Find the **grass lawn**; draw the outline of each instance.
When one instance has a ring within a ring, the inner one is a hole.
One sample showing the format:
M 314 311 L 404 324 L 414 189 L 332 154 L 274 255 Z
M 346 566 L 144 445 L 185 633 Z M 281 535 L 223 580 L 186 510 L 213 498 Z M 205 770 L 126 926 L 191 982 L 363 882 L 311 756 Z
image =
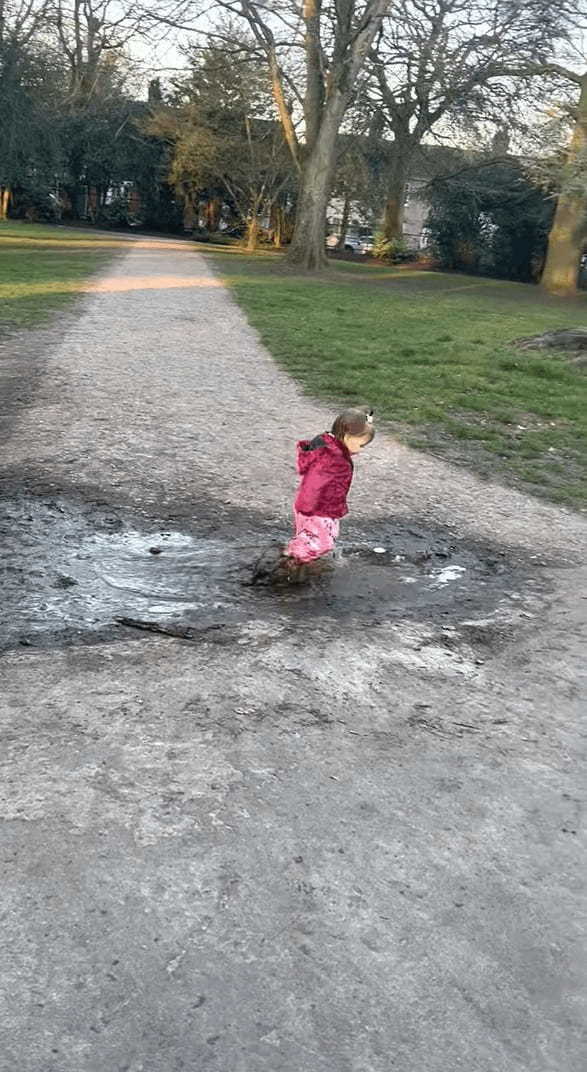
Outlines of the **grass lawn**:
M 0 329 L 26 326 L 38 323 L 50 313 L 72 299 L 79 290 L 80 284 L 105 263 L 125 244 L 123 239 L 90 231 L 9 222 L 0 224 Z
M 550 299 L 531 286 L 456 275 L 335 262 L 323 277 L 300 277 L 288 270 L 280 257 L 265 252 L 255 255 L 217 250 L 210 251 L 215 264 L 277 362 L 299 379 L 308 393 L 327 399 L 333 404 L 368 402 L 403 440 L 576 508 L 587 507 L 587 369 L 572 365 L 564 355 L 517 352 L 511 340 L 552 328 L 587 325 L 587 296 L 572 300 Z

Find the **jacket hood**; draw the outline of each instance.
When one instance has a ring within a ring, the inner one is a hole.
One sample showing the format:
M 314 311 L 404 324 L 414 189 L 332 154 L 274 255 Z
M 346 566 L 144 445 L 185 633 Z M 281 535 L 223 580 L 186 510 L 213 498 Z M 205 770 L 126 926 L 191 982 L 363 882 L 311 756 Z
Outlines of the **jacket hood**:
M 350 458 L 348 451 L 342 443 L 329 433 L 324 433 L 311 440 L 300 440 L 297 444 L 297 469 L 301 475 L 305 474 L 320 457 L 324 457 L 325 453 Z

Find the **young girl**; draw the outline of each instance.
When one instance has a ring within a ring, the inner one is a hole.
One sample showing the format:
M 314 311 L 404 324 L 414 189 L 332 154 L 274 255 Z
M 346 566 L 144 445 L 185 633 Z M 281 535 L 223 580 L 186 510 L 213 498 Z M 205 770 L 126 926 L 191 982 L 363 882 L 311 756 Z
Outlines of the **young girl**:
M 311 440 L 303 440 L 297 443 L 297 467 L 301 480 L 294 504 L 295 535 L 287 546 L 275 572 L 275 579 L 299 580 L 307 565 L 323 557 L 333 550 L 338 536 L 340 519 L 348 513 L 347 498 L 353 476 L 353 457 L 372 441 L 374 434 L 372 410 L 348 409 L 335 419 L 331 432 L 322 434 Z

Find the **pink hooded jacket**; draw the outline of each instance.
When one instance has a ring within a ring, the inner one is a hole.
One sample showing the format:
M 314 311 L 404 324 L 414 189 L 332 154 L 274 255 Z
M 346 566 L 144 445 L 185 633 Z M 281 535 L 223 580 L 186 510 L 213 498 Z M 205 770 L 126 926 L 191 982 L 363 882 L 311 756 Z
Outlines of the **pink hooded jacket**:
M 294 505 L 296 511 L 307 516 L 318 516 L 340 519 L 348 513 L 347 498 L 353 475 L 353 464 L 351 456 L 345 445 L 328 432 L 311 440 L 303 440 L 297 443 L 297 469 L 302 479 Z

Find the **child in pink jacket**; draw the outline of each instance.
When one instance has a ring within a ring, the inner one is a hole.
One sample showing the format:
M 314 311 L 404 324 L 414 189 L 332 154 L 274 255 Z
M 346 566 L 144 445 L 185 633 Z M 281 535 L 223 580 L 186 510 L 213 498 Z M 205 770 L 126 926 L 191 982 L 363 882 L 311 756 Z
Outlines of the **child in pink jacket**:
M 372 411 L 348 409 L 335 419 L 331 433 L 325 433 L 312 440 L 303 440 L 297 443 L 297 467 L 301 480 L 294 504 L 295 535 L 288 545 L 277 567 L 276 576 L 284 576 L 289 580 L 295 580 L 303 567 L 321 558 L 333 550 L 339 533 L 340 519 L 348 513 L 347 498 L 353 476 L 353 457 L 371 442 L 374 436 Z

